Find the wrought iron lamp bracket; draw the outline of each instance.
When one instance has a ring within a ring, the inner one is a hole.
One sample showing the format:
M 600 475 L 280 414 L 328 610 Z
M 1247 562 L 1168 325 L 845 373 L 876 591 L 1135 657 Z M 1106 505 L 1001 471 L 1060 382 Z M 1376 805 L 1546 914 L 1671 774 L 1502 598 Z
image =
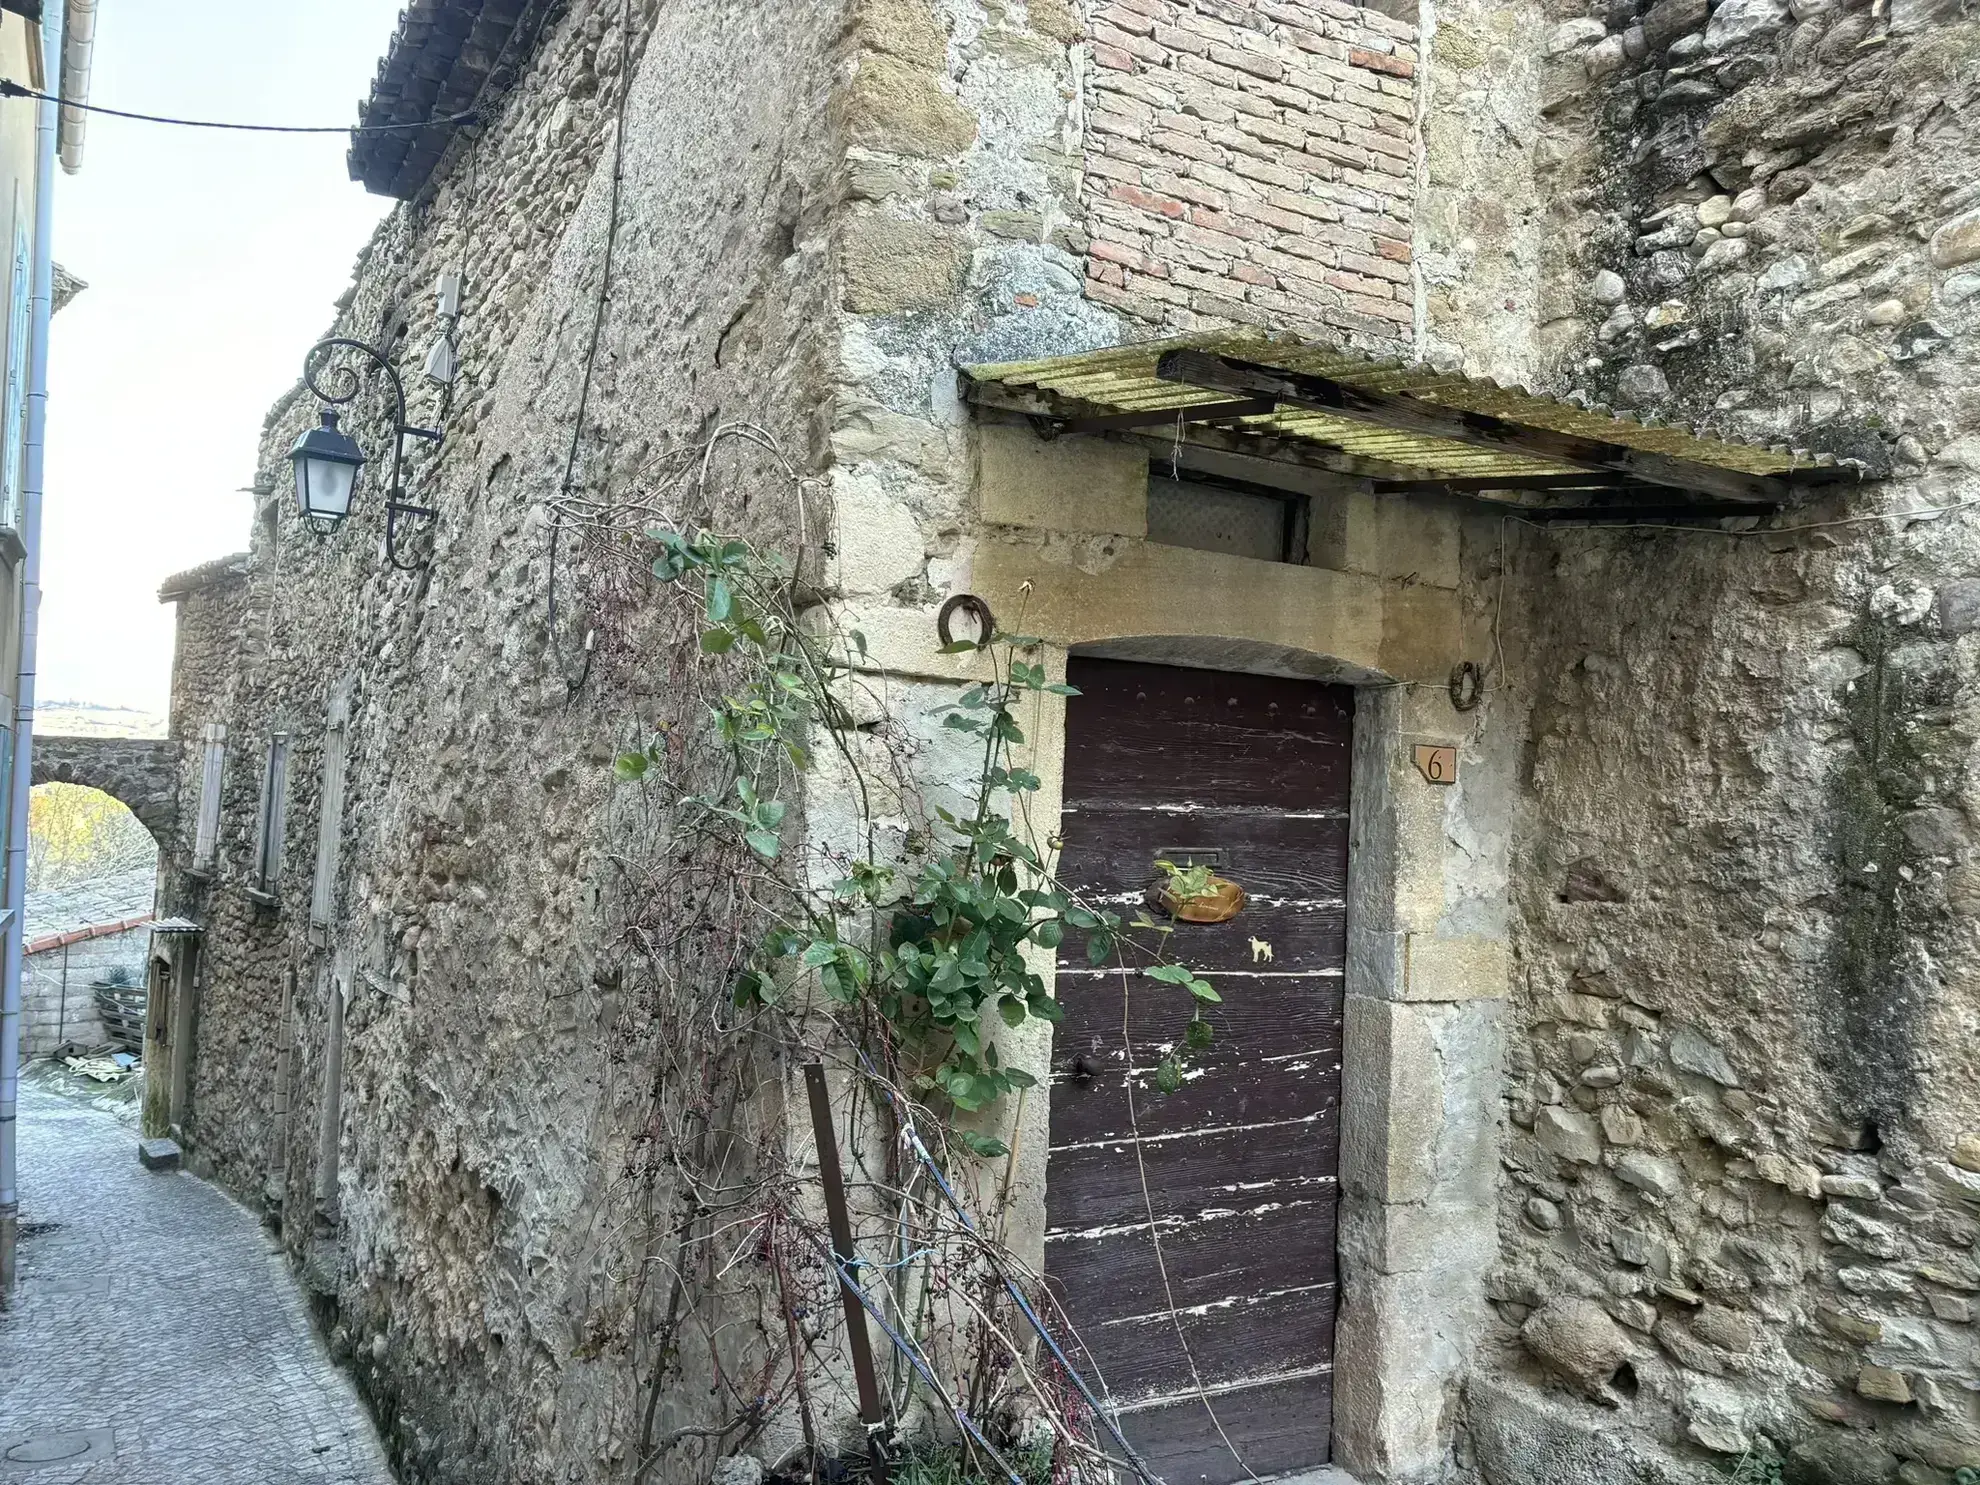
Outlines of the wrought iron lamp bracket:
M 392 468 L 385 504 L 384 555 L 391 566 L 399 571 L 417 572 L 430 566 L 430 557 L 411 561 L 401 560 L 398 547 L 399 523 L 403 517 L 436 522 L 438 510 L 406 501 L 404 485 L 404 442 L 409 436 L 437 444 L 444 439 L 442 431 L 408 424 L 405 390 L 401 376 L 383 352 L 365 342 L 345 337 L 330 337 L 313 346 L 305 359 L 304 380 L 309 390 L 322 401 L 333 406 L 345 406 L 357 400 L 365 380 L 355 368 L 334 363 L 338 351 L 352 351 L 368 360 L 375 372 L 383 375 L 392 397 Z

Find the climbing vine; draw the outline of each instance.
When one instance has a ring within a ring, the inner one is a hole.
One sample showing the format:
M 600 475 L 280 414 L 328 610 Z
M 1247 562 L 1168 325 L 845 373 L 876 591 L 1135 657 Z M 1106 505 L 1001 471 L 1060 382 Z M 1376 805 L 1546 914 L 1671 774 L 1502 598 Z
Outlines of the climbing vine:
M 1041 780 L 1014 757 L 1027 741 L 1020 713 L 1040 695 L 1075 696 L 1076 688 L 1049 680 L 1034 637 L 998 632 L 944 646 L 943 654 L 980 656 L 986 672 L 938 709 L 942 727 L 979 742 L 979 765 L 962 811 L 935 806 L 917 860 L 885 861 L 869 850 L 836 859 L 821 886 L 802 867 L 773 872 L 769 930 L 735 977 L 731 994 L 739 1010 L 772 1006 L 813 979 L 831 1005 L 876 1016 L 887 1044 L 910 1054 L 909 1086 L 972 1115 L 1036 1080 L 1000 1054 L 995 1027 L 1058 1021 L 1063 1013 L 1034 964 L 1077 934 L 1090 964 L 1104 965 L 1138 952 L 1147 978 L 1187 989 L 1198 1006 L 1182 1045 L 1168 1050 L 1156 1072 L 1157 1087 L 1171 1091 L 1182 1083 L 1186 1058 L 1211 1040 L 1200 1006 L 1220 998 L 1209 982 L 1162 951 L 1170 929 L 1144 909 L 1130 919 L 1072 893 L 1054 874 L 1055 841 L 1038 842 L 1025 823 Z M 740 539 L 654 527 L 655 575 L 666 583 L 700 582 L 703 653 L 743 657 L 740 683 L 711 703 L 709 724 L 730 758 L 733 776 L 723 794 L 684 794 L 679 803 L 727 826 L 768 869 L 785 865 L 786 792 L 809 766 L 816 732 L 837 736 L 848 727 L 844 688 L 867 656 L 863 634 L 826 635 L 799 622 L 791 564 Z M 669 742 L 662 738 L 617 758 L 617 775 L 628 782 L 664 777 Z M 1209 871 L 1163 863 L 1170 903 L 1211 893 Z M 981 1157 L 1006 1153 L 1003 1143 L 959 1127 L 954 1138 Z
M 837 1427 L 854 1409 L 840 1286 L 854 1287 L 881 1337 L 882 1407 L 910 1461 L 972 1480 L 1041 1485 L 1149 1475 L 1074 1360 L 1082 1344 L 1048 1288 L 1006 1241 L 1016 1155 L 991 1134 L 1020 1130 L 1033 1076 L 1007 1057 L 1013 1038 L 1059 1018 L 1045 967 L 1059 954 L 1116 970 L 1122 987 L 1178 988 L 1198 1011 L 1152 1071 L 1122 1039 L 1129 1108 L 1144 1079 L 1173 1092 L 1208 1039 L 1212 985 L 1169 953 L 1169 920 L 1230 885 L 1191 865 L 1167 866 L 1147 901 L 1085 898 L 1058 877 L 1059 842 L 1033 823 L 1041 784 L 1025 754 L 1044 705 L 1073 689 L 1055 684 L 1023 623 L 948 650 L 968 678 L 947 689 L 896 679 L 859 633 L 831 622 L 808 521 L 823 492 L 759 427 L 727 423 L 698 443 L 630 451 L 614 492 L 561 494 L 556 506 L 572 545 L 571 592 L 592 674 L 638 708 L 614 755 L 609 867 L 600 886 L 618 931 L 592 974 L 617 1007 L 607 1062 L 629 1117 L 624 1163 L 610 1197 L 635 1248 L 589 1345 L 622 1347 L 638 1380 L 637 1414 L 625 1429 L 629 1485 L 650 1485 L 718 1455 L 754 1450 L 785 1485 L 826 1479 L 845 1445 Z M 855 1256 L 841 1267 L 821 1219 L 797 1064 L 830 1070 L 829 1116 L 840 1129 Z

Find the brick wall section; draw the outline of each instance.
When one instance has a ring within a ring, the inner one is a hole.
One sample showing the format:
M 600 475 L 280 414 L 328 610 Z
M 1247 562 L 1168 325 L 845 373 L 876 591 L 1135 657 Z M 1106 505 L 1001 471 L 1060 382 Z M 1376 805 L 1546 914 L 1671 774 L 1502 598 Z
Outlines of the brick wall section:
M 1084 195 L 1089 233 L 1087 293 L 1092 299 L 1174 329 L 1231 321 L 1312 332 L 1379 350 L 1396 350 L 1412 321 L 1410 266 L 1414 177 L 1415 26 L 1333 0 L 1113 0 L 1092 21 Z

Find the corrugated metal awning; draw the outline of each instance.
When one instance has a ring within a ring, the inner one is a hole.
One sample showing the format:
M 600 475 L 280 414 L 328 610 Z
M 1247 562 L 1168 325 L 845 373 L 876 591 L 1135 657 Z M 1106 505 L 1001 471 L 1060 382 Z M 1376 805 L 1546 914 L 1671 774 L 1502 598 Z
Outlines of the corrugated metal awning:
M 1646 422 L 1419 364 L 1377 360 L 1340 347 L 1253 332 L 1195 336 L 1033 361 L 966 367 L 964 389 L 969 402 L 1029 415 L 1043 433 L 1125 431 L 1219 438 L 1226 447 L 1296 458 L 1400 492 L 1429 491 L 1500 498 L 1537 509 L 1643 510 L 1649 500 L 1681 495 L 1686 514 L 1720 513 L 1719 504 L 1749 512 L 1786 503 L 1800 487 L 1864 478 L 1863 468 L 1822 454 L 1739 441 L 1718 430 Z

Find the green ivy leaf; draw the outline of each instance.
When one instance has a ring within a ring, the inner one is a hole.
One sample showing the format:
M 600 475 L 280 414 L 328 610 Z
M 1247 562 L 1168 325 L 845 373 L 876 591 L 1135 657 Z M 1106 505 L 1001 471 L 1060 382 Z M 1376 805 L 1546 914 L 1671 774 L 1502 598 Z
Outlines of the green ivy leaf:
M 999 1000 L 999 1013 L 1006 1024 L 1013 1028 L 1020 1027 L 1027 1017 L 1027 1007 L 1025 1001 L 1012 996 L 1006 996 Z
M 708 583 L 706 612 L 708 620 L 715 624 L 725 623 L 734 612 L 734 597 L 732 588 L 725 578 L 715 577 Z
M 1183 1086 L 1184 1076 L 1181 1064 L 1172 1055 L 1163 1059 L 1156 1069 L 1155 1084 L 1158 1090 L 1165 1094 L 1171 1094 L 1177 1091 Z
M 1147 977 L 1167 984 L 1188 985 L 1195 978 L 1193 972 L 1182 966 L 1174 964 L 1161 964 L 1148 967 L 1144 972 Z
M 774 831 L 757 829 L 746 832 L 745 840 L 751 849 L 766 860 L 777 860 L 781 851 L 781 840 Z
M 1213 1039 L 1213 1031 L 1208 1021 L 1199 1017 L 1191 1020 L 1186 1028 L 1185 1041 L 1187 1046 L 1195 1050 L 1200 1050 L 1209 1046 Z
M 938 653 L 948 655 L 967 653 L 976 651 L 981 647 L 974 641 L 963 640 L 950 642 L 940 647 Z
M 1009 1147 L 1001 1140 L 967 1131 L 957 1130 L 953 1132 L 955 1139 L 974 1155 L 980 1158 L 995 1158 L 1010 1154 Z
M 703 651 L 710 654 L 723 654 L 733 649 L 736 642 L 736 634 L 730 630 L 717 628 L 704 631 L 700 637 L 700 646 Z
M 847 978 L 836 964 L 828 964 L 819 971 L 820 983 L 829 998 L 841 1004 L 851 1004 L 857 1000 L 857 986 Z
M 1032 931 L 1032 935 L 1036 942 L 1047 949 L 1056 949 L 1062 941 L 1065 927 L 1057 920 L 1049 919 L 1036 924 Z
M 1187 983 L 1191 993 L 1197 1000 L 1212 1003 L 1221 1003 L 1221 996 L 1208 981 L 1198 978 L 1193 978 Z
M 621 782 L 631 782 L 642 778 L 648 770 L 650 761 L 645 753 L 627 753 L 619 756 L 615 761 L 614 768 L 615 775 Z

